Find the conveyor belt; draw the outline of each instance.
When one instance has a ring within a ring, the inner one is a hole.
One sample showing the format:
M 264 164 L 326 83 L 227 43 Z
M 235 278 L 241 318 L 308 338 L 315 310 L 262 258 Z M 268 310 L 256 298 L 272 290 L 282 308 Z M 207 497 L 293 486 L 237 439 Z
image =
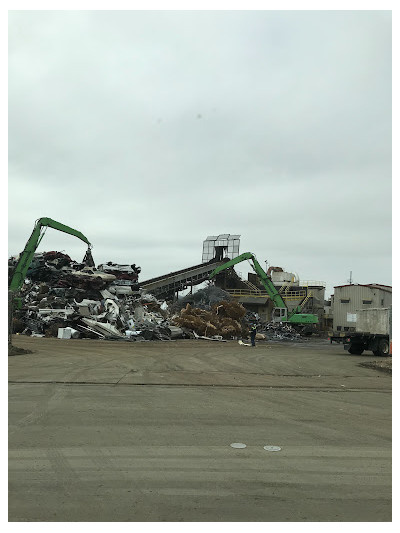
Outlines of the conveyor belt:
M 217 266 L 222 265 L 226 261 L 218 261 L 212 260 L 212 261 L 193 266 L 144 281 L 140 283 L 140 288 L 152 293 L 157 296 L 164 296 L 175 293 L 174 292 L 183 290 L 189 286 L 197 285 L 207 280 L 210 274 Z

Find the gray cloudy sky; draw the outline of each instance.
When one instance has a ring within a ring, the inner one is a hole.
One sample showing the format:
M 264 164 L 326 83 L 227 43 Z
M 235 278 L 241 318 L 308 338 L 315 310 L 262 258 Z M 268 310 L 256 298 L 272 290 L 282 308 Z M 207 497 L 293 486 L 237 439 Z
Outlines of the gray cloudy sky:
M 302 280 L 325 280 L 329 297 L 333 286 L 346 283 L 352 270 L 354 282 L 391 284 L 391 11 L 10 11 L 9 18 L 9 178 L 8 187 L 9 255 L 22 251 L 37 218 L 47 216 L 82 231 L 94 245 L 93 254 L 96 264 L 108 261 L 142 266 L 142 280 L 201 262 L 202 242 L 208 235 L 241 234 L 241 252 L 253 251 L 260 261 L 298 273 Z M 80 262 L 85 252 L 85 243 L 49 228 L 37 251 L 61 250 Z M 246 263 L 235 270 L 248 273 Z

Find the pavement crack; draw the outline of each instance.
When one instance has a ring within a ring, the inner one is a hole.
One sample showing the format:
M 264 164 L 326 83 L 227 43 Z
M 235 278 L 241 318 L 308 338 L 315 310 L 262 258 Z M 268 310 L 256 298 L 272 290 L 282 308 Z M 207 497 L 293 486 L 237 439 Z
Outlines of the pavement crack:
M 134 370 L 130 369 L 113 385 L 116 386 L 129 374 Z
M 270 390 L 300 390 L 318 392 L 366 392 L 383 393 L 392 394 L 392 389 L 360 387 L 356 388 L 352 387 L 337 387 L 328 385 L 324 387 L 320 383 L 318 387 L 314 386 L 300 385 L 248 385 L 250 384 L 243 385 L 238 383 L 232 384 L 206 384 L 184 383 L 165 383 L 161 382 L 151 383 L 120 383 L 125 376 L 122 376 L 118 382 L 104 382 L 76 381 L 72 382 L 58 381 L 9 381 L 8 383 L 12 385 L 38 385 L 55 384 L 71 386 L 107 386 L 114 387 L 118 385 L 121 387 L 140 387 L 199 388 L 251 389 Z

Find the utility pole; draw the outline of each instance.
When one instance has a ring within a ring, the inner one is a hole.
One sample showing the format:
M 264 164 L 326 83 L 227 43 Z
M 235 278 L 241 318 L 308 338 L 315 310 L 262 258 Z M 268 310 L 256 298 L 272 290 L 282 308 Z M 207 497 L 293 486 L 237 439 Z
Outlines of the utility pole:
M 352 271 L 350 271 L 350 279 L 347 280 L 350 285 L 354 284 L 353 283 L 352 275 Z

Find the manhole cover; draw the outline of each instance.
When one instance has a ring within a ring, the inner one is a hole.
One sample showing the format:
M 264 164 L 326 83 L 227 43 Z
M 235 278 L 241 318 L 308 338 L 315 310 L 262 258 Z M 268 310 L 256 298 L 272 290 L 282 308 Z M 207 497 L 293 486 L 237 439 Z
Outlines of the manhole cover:
M 233 443 L 229 445 L 233 448 L 246 448 L 246 444 L 240 443 Z
M 264 446 L 264 449 L 268 451 L 274 451 L 274 452 L 282 450 L 281 449 L 281 447 L 277 446 Z

